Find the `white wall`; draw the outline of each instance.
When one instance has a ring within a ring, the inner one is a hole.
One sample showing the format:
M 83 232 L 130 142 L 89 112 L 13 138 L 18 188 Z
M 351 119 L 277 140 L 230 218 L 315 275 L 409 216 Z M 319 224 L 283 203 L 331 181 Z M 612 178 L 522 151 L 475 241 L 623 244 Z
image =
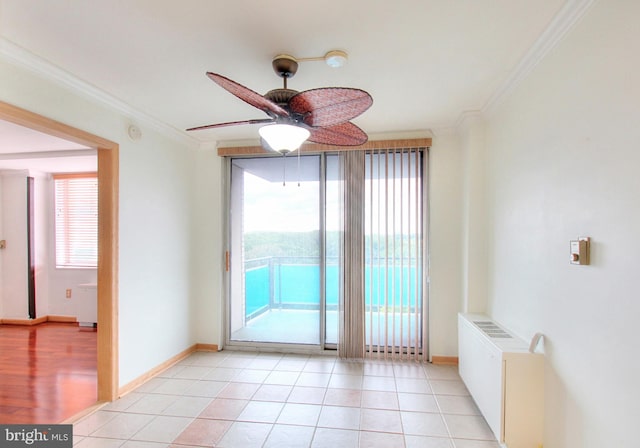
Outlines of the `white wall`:
M 461 312 L 482 312 L 486 309 L 487 279 L 486 263 L 487 255 L 487 234 L 486 179 L 485 126 L 484 121 L 479 113 L 465 113 L 457 129 L 460 140 L 460 146 L 463 168 L 460 174 L 463 183 L 462 200 L 462 298 Z
M 59 269 L 55 268 L 55 259 L 46 265 L 49 271 L 48 300 L 48 315 L 59 316 L 78 317 L 78 309 L 81 305 L 77 302 L 83 298 L 77 285 L 88 283 L 97 283 L 97 269 L 75 269 L 71 268 Z M 66 294 L 66 289 L 71 289 L 71 297 L 67 299 Z
M 0 295 L 2 302 L 0 306 L 0 317 L 15 319 L 28 319 L 29 315 L 28 299 L 29 295 L 28 275 L 29 271 L 27 237 L 27 177 L 33 177 L 33 220 L 34 268 L 36 296 L 36 317 L 48 315 L 49 278 L 47 268 L 47 228 L 48 224 L 47 181 L 47 174 L 28 170 L 7 170 L 0 173 L 0 184 L 4 185 L 0 199 L 0 217 L 3 221 L 1 226 L 0 239 L 7 240 L 7 249 L 3 249 L 0 254 L 5 269 L 0 269 Z
M 217 156 L 217 148 L 211 147 L 196 151 L 194 205 L 194 215 L 191 244 L 193 248 L 194 260 L 192 275 L 194 298 L 193 321 L 196 341 L 205 344 L 215 344 L 222 348 L 223 340 L 223 312 L 224 290 L 223 286 L 224 266 L 224 241 L 223 224 L 226 217 L 224 209 L 224 159 Z
M 546 371 L 545 448 L 589 448 L 638 446 L 637 419 L 640 414 L 638 319 L 640 312 L 636 280 L 640 271 L 638 230 L 640 226 L 640 150 L 640 89 L 637 75 L 640 71 L 640 1 L 613 0 L 595 3 L 588 13 L 488 120 L 487 137 L 489 193 L 489 312 L 493 317 L 526 338 L 538 331 L 545 333 Z M 569 265 L 569 240 L 588 235 L 592 238 L 591 266 Z
M 195 343 L 191 328 L 191 256 L 191 209 L 193 154 L 187 143 L 167 137 L 148 126 L 140 125 L 144 137 L 136 143 L 127 138 L 126 131 L 130 119 L 121 113 L 100 104 L 59 84 L 45 80 L 31 72 L 0 59 L 0 100 L 10 103 L 111 140 L 120 144 L 119 303 L 119 368 L 120 384 L 124 385 Z
M 120 282 L 119 322 L 120 326 L 120 373 L 124 383 L 197 342 L 192 333 L 192 296 L 194 292 L 191 277 L 192 262 L 191 247 L 192 178 L 194 168 L 193 151 L 178 145 L 148 130 L 143 129 L 143 139 L 133 144 L 122 141 L 120 163 Z
M 3 233 L 0 239 L 6 239 L 6 248 L 1 250 L 0 256 L 3 260 L 1 286 L 3 293 L 2 318 L 28 319 L 28 283 L 27 276 L 28 272 L 27 251 L 27 210 L 26 206 L 27 196 L 26 192 L 28 171 L 21 170 L 19 171 L 4 171 L 0 177 L 2 184 L 2 197 L 0 201 L 0 206 L 3 210 Z
M 3 214 L 7 219 L 1 225 L 0 239 L 7 239 L 7 249 L 0 252 L 0 256 L 7 270 L 0 269 L 0 290 L 3 303 L 0 307 L 0 317 L 20 319 L 28 319 L 28 279 L 27 212 L 26 178 L 31 176 L 34 180 L 34 226 L 33 230 L 36 301 L 36 317 L 49 315 L 48 236 L 47 236 L 49 217 L 47 181 L 47 174 L 28 170 L 8 170 L 0 174 L 0 183 L 5 185 L 4 195 L 0 197 L 0 220 Z
M 429 337 L 430 355 L 435 356 L 457 356 L 457 314 L 462 308 L 462 226 L 463 210 L 462 206 L 463 190 L 462 174 L 463 168 L 463 160 L 459 140 L 451 131 L 444 130 L 435 133 L 429 155 L 428 187 L 429 209 L 430 288 L 429 295 Z

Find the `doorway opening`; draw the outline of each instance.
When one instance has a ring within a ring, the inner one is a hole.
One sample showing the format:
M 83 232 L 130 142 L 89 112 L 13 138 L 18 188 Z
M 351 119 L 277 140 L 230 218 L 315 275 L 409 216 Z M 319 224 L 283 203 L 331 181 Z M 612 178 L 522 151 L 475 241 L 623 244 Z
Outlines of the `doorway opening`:
M 118 395 L 117 295 L 118 273 L 118 158 L 119 145 L 115 143 L 79 129 L 67 125 L 4 102 L 0 102 L 0 119 L 37 131 L 96 149 L 98 160 L 98 258 L 97 281 L 98 332 L 97 339 L 97 378 L 98 386 L 97 395 L 98 401 L 113 401 Z

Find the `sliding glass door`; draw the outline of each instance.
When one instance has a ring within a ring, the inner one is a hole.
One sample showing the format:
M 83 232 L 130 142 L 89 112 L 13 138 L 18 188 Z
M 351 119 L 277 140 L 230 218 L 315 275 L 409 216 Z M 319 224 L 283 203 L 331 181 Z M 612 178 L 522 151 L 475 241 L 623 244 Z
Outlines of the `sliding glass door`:
M 322 257 L 320 159 L 319 155 L 299 157 L 233 159 L 231 163 L 231 249 L 230 253 L 231 281 L 229 311 L 229 342 L 251 342 L 319 345 L 321 340 L 321 326 L 323 319 L 321 312 L 323 289 L 321 262 Z
M 350 153 L 360 161 L 351 166 L 346 154 L 231 159 L 230 205 L 229 286 L 227 342 L 232 345 L 283 344 L 301 344 L 323 348 L 338 348 L 343 353 L 365 353 L 402 354 L 416 357 L 424 355 L 426 327 L 426 248 L 424 173 L 425 159 L 421 149 L 398 149 Z M 350 349 L 340 344 L 350 342 Z

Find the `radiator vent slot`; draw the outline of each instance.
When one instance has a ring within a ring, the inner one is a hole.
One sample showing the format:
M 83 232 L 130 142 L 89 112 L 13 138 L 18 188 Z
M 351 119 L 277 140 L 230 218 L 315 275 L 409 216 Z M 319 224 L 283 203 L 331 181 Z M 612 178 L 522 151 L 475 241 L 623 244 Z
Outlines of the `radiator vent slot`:
M 492 321 L 473 321 L 473 323 L 479 327 L 485 334 L 491 338 L 510 339 L 513 337 L 510 334 L 506 332 L 498 326 Z

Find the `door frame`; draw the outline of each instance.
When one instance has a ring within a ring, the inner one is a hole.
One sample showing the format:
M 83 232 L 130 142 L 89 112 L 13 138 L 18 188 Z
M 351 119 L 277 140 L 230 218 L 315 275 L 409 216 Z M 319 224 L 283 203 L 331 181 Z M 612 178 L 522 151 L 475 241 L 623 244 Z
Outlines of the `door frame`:
M 325 237 L 324 232 L 325 214 L 324 205 L 325 195 L 326 155 L 320 153 L 304 154 L 308 156 L 319 156 L 319 169 L 318 173 L 320 185 L 319 190 L 319 219 L 322 224 L 320 234 L 320 278 L 320 295 L 319 340 L 317 344 L 301 343 L 231 340 L 232 282 L 233 263 L 231 259 L 234 248 L 232 244 L 232 231 L 231 218 L 232 200 L 231 196 L 232 182 L 232 163 L 234 159 L 265 159 L 269 158 L 281 161 L 282 155 L 272 153 L 266 154 L 261 153 L 243 154 L 239 156 L 230 155 L 225 157 L 224 197 L 226 214 L 224 221 L 226 264 L 226 270 L 224 278 L 224 288 L 225 294 L 223 302 L 223 315 L 224 347 L 233 350 L 255 350 L 269 352 L 289 352 L 315 354 L 335 353 L 335 344 L 326 344 L 326 307 L 325 290 L 326 292 L 324 263 L 325 255 Z
M 117 398 L 119 385 L 118 372 L 118 218 L 119 166 L 119 145 L 114 142 L 54 120 L 7 103 L 0 101 L 0 119 L 32 129 L 37 131 L 96 149 L 98 156 L 98 244 L 97 295 L 98 308 L 97 357 L 97 382 L 98 386 L 97 397 L 98 401 L 112 401 Z

